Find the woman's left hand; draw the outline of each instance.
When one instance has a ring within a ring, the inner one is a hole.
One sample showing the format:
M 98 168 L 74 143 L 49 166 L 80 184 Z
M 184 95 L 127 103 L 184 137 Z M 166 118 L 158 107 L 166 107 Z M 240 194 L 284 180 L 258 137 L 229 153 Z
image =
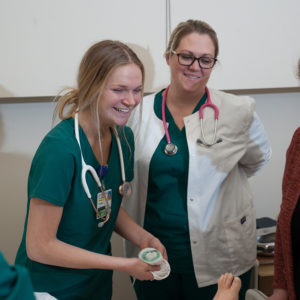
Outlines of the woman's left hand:
M 145 240 L 140 244 L 140 248 L 141 250 L 145 248 L 154 248 L 158 250 L 162 255 L 165 260 L 168 260 L 167 254 L 166 250 L 164 246 L 160 241 L 160 240 L 152 235 L 150 235 L 148 239 Z

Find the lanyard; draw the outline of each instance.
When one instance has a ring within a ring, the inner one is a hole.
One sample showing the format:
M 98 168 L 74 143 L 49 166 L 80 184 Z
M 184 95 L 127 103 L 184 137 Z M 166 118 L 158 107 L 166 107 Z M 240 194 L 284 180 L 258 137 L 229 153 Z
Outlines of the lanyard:
M 79 131 L 78 117 L 78 113 L 76 113 L 74 122 L 75 136 L 80 148 L 82 166 L 81 177 L 82 184 L 86 194 L 90 201 L 96 214 L 97 218 L 101 218 L 93 202 L 92 198 L 86 179 L 86 172 L 90 172 L 93 178 L 97 184 L 99 188 L 105 197 L 106 207 L 108 212 L 105 218 L 102 223 L 102 227 L 105 222 L 107 222 L 110 216 L 110 207 L 108 203 L 107 197 L 105 195 L 104 187 L 101 182 L 95 169 L 91 166 L 86 164 L 85 160 L 84 160 L 81 146 L 80 142 Z M 117 143 L 120 161 L 120 165 L 121 173 L 122 183 L 119 187 L 119 193 L 123 196 L 129 196 L 131 192 L 131 187 L 129 183 L 125 181 L 125 176 L 124 159 L 119 136 L 116 128 L 113 128 L 113 132 L 116 138 Z

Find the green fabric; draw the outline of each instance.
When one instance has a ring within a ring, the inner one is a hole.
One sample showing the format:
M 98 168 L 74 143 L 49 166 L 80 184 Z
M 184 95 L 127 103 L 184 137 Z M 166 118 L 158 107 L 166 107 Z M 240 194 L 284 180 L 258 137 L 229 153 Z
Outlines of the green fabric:
M 33 292 L 32 284 L 31 284 L 29 275 L 26 269 L 22 266 L 14 265 L 16 266 L 10 266 L 0 252 L 0 299 L 15 300 L 21 299 L 26 300 L 34 300 L 35 298 Z
M 108 172 L 104 179 L 106 189 L 112 189 L 112 204 L 110 220 L 101 228 L 97 226 L 99 222 L 82 186 L 81 177 L 81 159 L 79 147 L 74 132 L 74 120 L 70 118 L 61 122 L 46 135 L 34 156 L 28 180 L 28 201 L 27 214 L 31 197 L 39 198 L 57 205 L 64 207 L 56 238 L 62 241 L 81 248 L 104 254 L 110 254 L 110 240 L 121 203 L 121 197 L 118 192 L 119 186 L 122 182 L 121 178 L 120 163 L 117 143 L 113 134 L 111 151 L 108 166 Z M 30 260 L 27 256 L 25 246 L 27 219 L 26 215 L 25 228 L 22 241 L 15 262 L 26 266 L 30 272 L 35 291 L 40 291 L 54 293 L 59 297 L 60 292 L 67 297 L 65 290 L 69 290 L 71 298 L 75 285 L 78 295 L 84 290 L 86 282 L 90 282 L 92 277 L 101 277 L 104 273 L 111 278 L 111 273 L 92 269 L 88 270 L 72 269 L 41 264 Z M 133 177 L 133 168 L 134 148 L 132 131 L 125 126 L 124 131 L 127 142 L 124 137 L 123 130 L 118 128 L 122 145 L 125 167 L 126 178 L 129 182 Z M 97 169 L 99 164 L 82 129 L 79 127 L 80 141 L 85 162 Z M 88 171 L 86 178 L 95 206 L 99 188 Z M 94 286 L 90 285 L 91 292 L 94 289 L 98 291 L 98 296 L 102 295 L 101 285 L 95 282 Z M 130 150 L 126 142 L 130 144 Z
M 173 156 L 167 156 L 164 152 L 164 148 L 166 144 L 166 136 L 163 137 L 159 144 L 150 161 L 147 200 L 144 227 L 160 239 L 167 249 L 168 257 L 171 269 L 177 272 L 190 272 L 193 268 L 190 243 L 189 234 L 187 208 L 187 185 L 189 165 L 189 153 L 186 136 L 185 127 L 180 130 L 175 123 L 171 114 L 166 106 L 165 110 L 166 114 L 166 120 L 169 124 L 168 129 L 171 142 L 177 145 L 178 149 L 177 153 Z M 154 105 L 154 111 L 158 118 L 162 119 L 162 91 L 155 96 Z M 197 112 L 206 99 L 206 93 L 195 107 L 194 112 Z

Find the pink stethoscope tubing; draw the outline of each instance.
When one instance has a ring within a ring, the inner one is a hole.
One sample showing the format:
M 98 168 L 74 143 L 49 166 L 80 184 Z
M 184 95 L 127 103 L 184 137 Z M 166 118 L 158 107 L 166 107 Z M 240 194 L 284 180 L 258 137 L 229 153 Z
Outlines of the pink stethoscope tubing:
M 200 106 L 199 113 L 200 125 L 203 141 L 199 140 L 199 143 L 209 147 L 219 142 L 220 140 L 217 141 L 216 132 L 217 134 L 217 127 L 219 115 L 219 111 L 218 107 L 214 104 L 212 103 L 209 90 L 206 86 L 205 89 L 207 96 L 207 102 Z M 214 117 L 215 121 L 214 126 L 214 134 L 213 138 L 211 142 L 208 142 L 205 136 L 203 128 L 203 123 L 204 109 L 206 108 L 209 107 L 213 109 L 214 111 Z M 166 89 L 163 95 L 162 104 L 162 114 L 163 124 L 166 136 L 167 142 L 169 144 L 171 144 L 171 141 L 166 121 L 165 114 L 165 110 L 166 100 L 168 92 L 170 85 L 166 88 Z

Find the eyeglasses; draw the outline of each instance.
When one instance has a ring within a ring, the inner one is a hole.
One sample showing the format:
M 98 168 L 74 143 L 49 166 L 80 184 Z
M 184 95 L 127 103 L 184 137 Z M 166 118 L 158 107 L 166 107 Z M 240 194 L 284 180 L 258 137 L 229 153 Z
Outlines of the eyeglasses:
M 193 55 L 185 53 L 177 53 L 174 51 L 172 51 L 172 53 L 177 55 L 178 59 L 178 63 L 181 65 L 187 66 L 191 66 L 197 59 L 200 68 L 203 69 L 211 69 L 214 65 L 216 63 L 217 59 L 215 58 L 204 56 L 198 57 L 198 58 Z

